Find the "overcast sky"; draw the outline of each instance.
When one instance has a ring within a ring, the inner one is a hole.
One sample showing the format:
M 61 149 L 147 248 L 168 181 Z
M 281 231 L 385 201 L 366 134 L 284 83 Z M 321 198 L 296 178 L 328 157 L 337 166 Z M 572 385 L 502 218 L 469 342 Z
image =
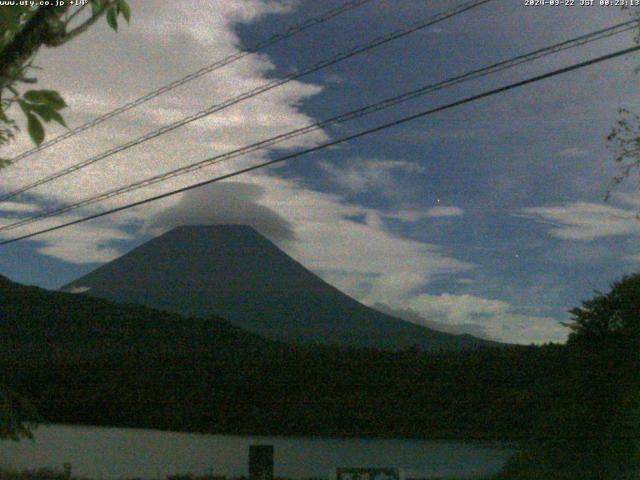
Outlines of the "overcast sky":
M 637 55 L 615 60 L 438 114 L 272 168 L 1 248 L 0 273 L 20 282 L 55 289 L 178 224 L 249 223 L 321 277 L 356 298 L 416 322 L 438 322 L 452 329 L 517 343 L 563 341 L 567 311 L 623 275 L 640 267 L 640 222 L 635 217 L 640 197 L 630 184 L 622 186 L 607 204 L 602 200 L 616 169 L 606 139 L 621 107 L 639 110 Z M 627 19 L 629 14 L 613 7 L 526 7 L 523 0 L 498 0 L 334 66 L 282 86 L 51 183 L 0 206 L 1 222 L 5 223 L 236 148 L 409 90 Z M 132 0 L 133 22 L 114 33 L 103 22 L 67 46 L 41 52 L 37 58 L 39 85 L 60 91 L 69 105 L 64 114 L 69 126 L 75 126 L 341 3 L 337 1 L 194 0 L 181 2 Z M 458 5 L 455 1 L 372 0 L 367 4 L 298 36 L 203 77 L 0 172 L 0 191 L 9 191 L 207 107 L 332 56 L 355 45 Z M 386 112 L 300 137 L 283 145 L 218 165 L 64 216 L 2 234 L 8 238 L 212 177 L 491 88 L 634 44 L 631 33 L 570 51 L 412 101 Z M 9 157 L 31 146 L 24 135 L 2 154 Z M 64 130 L 50 127 L 49 137 Z

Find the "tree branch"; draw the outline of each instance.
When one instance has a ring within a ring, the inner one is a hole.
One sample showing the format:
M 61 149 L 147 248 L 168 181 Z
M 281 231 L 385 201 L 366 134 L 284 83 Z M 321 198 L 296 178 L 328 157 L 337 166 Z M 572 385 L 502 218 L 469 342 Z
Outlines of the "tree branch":
M 60 21 L 59 16 L 64 12 L 67 7 L 58 7 L 44 6 L 39 8 L 33 16 L 26 24 L 22 30 L 16 35 L 12 42 L 5 47 L 0 58 L 0 88 L 4 88 L 16 78 L 17 70 L 34 55 L 41 45 L 54 41 L 55 37 L 60 35 L 64 35 L 64 24 Z
M 85 4 L 81 6 L 72 13 L 66 20 L 65 25 L 66 26 L 72 21 L 74 17 L 81 13 L 81 12 L 90 4 L 86 3 Z
M 105 3 L 102 7 L 87 20 L 83 23 L 70 31 L 65 33 L 63 36 L 56 38 L 54 42 L 46 43 L 47 46 L 59 46 L 71 40 L 88 29 L 92 25 L 99 19 L 114 2 L 115 1 L 111 1 Z

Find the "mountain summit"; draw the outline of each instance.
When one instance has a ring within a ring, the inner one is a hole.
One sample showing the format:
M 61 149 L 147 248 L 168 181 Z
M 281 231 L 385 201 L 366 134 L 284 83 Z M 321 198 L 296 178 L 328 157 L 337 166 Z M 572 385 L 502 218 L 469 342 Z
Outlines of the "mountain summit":
M 416 347 L 424 350 L 473 348 L 494 343 L 466 335 L 445 334 L 383 314 L 358 302 L 327 283 L 301 265 L 249 226 L 237 225 L 187 226 L 175 228 L 63 287 L 64 291 L 74 291 L 118 302 L 143 305 L 187 316 L 206 317 L 217 315 L 244 329 L 272 339 L 301 344 L 325 344 L 395 350 Z

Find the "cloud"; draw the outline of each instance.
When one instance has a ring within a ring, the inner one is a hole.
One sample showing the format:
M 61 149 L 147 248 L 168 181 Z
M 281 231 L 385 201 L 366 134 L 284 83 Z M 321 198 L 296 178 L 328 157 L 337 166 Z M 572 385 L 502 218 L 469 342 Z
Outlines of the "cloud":
M 92 289 L 90 288 L 92 287 L 84 286 L 78 286 L 76 287 L 72 287 L 65 290 L 66 292 L 71 293 L 75 293 L 79 294 L 80 293 L 84 293 Z
M 637 210 L 640 209 L 640 193 L 620 192 L 616 192 L 612 194 L 612 198 L 618 202 Z
M 272 175 L 257 175 L 244 178 L 263 187 L 261 198 L 254 200 L 277 212 L 292 225 L 296 240 L 282 247 L 288 253 L 312 270 L 321 274 L 325 279 L 360 300 L 377 290 L 394 289 L 405 292 L 425 287 L 434 277 L 470 270 L 472 265 L 454 258 L 440 247 L 404 238 L 387 230 L 385 221 L 386 211 L 363 207 L 345 200 L 342 196 L 310 189 L 291 179 L 285 179 Z M 357 216 L 361 221 L 353 220 Z
M 349 192 L 356 193 L 375 191 L 380 194 L 393 197 L 399 190 L 399 178 L 403 175 L 424 173 L 424 168 L 416 163 L 396 160 L 386 160 L 354 158 L 340 164 L 329 162 L 321 162 L 320 166 L 333 182 L 341 188 Z
M 292 224 L 272 209 L 258 203 L 260 198 L 264 196 L 264 188 L 256 183 L 234 182 L 221 182 L 191 191 L 184 195 L 176 205 L 156 214 L 148 219 L 146 223 L 146 230 L 158 234 L 178 226 L 187 225 L 245 224 L 253 227 L 259 232 L 276 242 L 287 242 L 295 238 Z
M 114 225 L 106 221 L 95 221 L 50 232 L 35 239 L 38 251 L 44 255 L 75 264 L 97 263 L 108 262 L 118 257 L 123 253 L 116 244 L 120 241 L 135 239 L 133 235 L 127 232 L 118 225 Z M 38 225 L 42 228 L 47 228 L 55 226 L 60 222 L 69 222 L 82 217 L 68 215 L 58 219 L 48 219 Z M 0 233 L 1 238 L 12 238 L 16 232 L 11 231 Z
M 323 80 L 327 84 L 340 85 L 344 84 L 346 80 L 344 76 L 337 73 L 330 73 L 326 75 L 325 75 Z
M 442 217 L 459 216 L 464 215 L 464 210 L 458 207 L 450 206 L 437 206 L 439 207 L 434 207 L 430 209 L 426 212 L 426 217 Z
M 479 324 L 472 323 L 458 324 L 453 324 L 431 320 L 411 309 L 407 308 L 399 308 L 395 309 L 384 304 L 377 303 L 372 306 L 377 310 L 387 314 L 410 322 L 428 327 L 437 331 L 459 335 L 460 334 L 469 334 L 479 338 L 495 340 L 489 336 L 485 327 Z
M 520 314 L 513 306 L 506 302 L 465 294 L 460 295 L 446 293 L 438 295 L 422 294 L 406 296 L 388 300 L 392 306 L 384 305 L 384 310 L 406 320 L 449 333 L 468 333 L 479 337 L 515 344 L 543 343 L 551 341 L 562 342 L 566 340 L 568 331 L 555 319 L 550 317 Z
M 31 213 L 39 211 L 41 208 L 40 206 L 32 203 L 14 202 L 10 201 L 0 202 L 0 211 L 4 212 L 21 213 Z
M 584 202 L 575 202 L 557 206 L 524 208 L 524 214 L 540 222 L 553 225 L 548 234 L 566 240 L 588 241 L 610 236 L 640 234 L 640 223 L 632 210 L 600 204 Z

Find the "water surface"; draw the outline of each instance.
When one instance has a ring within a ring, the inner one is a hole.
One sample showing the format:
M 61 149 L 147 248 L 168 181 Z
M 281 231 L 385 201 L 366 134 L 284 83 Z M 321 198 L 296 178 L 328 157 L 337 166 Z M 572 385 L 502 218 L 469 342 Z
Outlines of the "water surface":
M 270 444 L 275 446 L 275 475 L 298 478 L 316 476 L 330 478 L 335 475 L 335 467 L 401 467 L 406 476 L 466 476 L 473 477 L 498 472 L 513 450 L 476 443 L 449 441 L 389 439 L 351 439 L 213 435 L 167 432 L 152 430 L 52 425 L 39 427 L 35 432 L 35 441 L 24 440 L 20 442 L 0 441 L 0 466 L 20 469 L 50 467 L 61 469 L 64 462 L 72 463 L 73 475 L 107 479 L 127 477 L 160 478 L 179 473 L 207 474 L 239 476 L 248 474 L 248 446 L 254 444 Z

